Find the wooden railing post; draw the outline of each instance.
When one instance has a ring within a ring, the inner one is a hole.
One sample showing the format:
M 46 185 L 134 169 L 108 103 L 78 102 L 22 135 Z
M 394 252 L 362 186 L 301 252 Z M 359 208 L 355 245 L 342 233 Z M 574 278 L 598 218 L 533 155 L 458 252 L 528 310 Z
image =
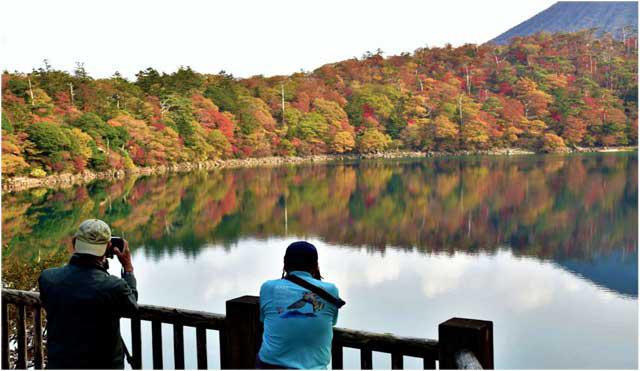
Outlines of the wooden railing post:
M 371 370 L 373 366 L 372 365 L 372 351 L 368 349 L 361 349 L 360 353 L 361 363 L 361 369 L 364 370 Z
M 10 351 L 9 342 L 9 334 L 8 305 L 6 300 L 3 300 L 2 305 L 2 313 L 1 311 L 2 316 L 1 321 L 2 319 L 2 330 L 1 328 L 2 336 L 2 352 L 1 359 L 2 357 L 2 362 L 1 366 L 3 370 L 7 370 L 10 368 L 9 361 L 9 349 Z
M 2 303 L 2 370 L 9 370 L 9 308 L 6 300 L 3 300 Z
M 391 368 L 395 370 L 403 369 L 404 367 L 403 361 L 403 357 L 402 353 L 396 352 L 392 352 L 391 355 Z
M 162 338 L 162 322 L 158 321 L 152 321 L 152 351 L 153 369 L 157 370 L 159 369 L 163 369 L 163 361 Z
M 456 353 L 462 350 L 467 350 L 473 353 L 484 369 L 494 369 L 493 344 L 493 323 L 490 321 L 460 318 L 453 318 L 439 325 L 439 344 L 440 348 L 439 359 L 439 369 L 456 369 Z
M 196 327 L 196 337 L 197 359 L 197 369 L 208 369 L 206 333 L 206 328 L 202 327 Z
M 226 311 L 224 345 L 221 350 L 221 368 L 226 369 L 254 369 L 256 357 L 260 347 L 262 339 L 263 327 L 259 317 L 259 298 L 255 296 L 243 296 L 226 302 Z
M 26 305 L 20 303 L 17 307 L 18 314 L 17 321 L 17 349 L 18 353 L 17 358 L 16 369 L 27 370 L 27 347 L 26 324 Z
M 34 368 L 39 370 L 44 368 L 43 340 L 42 321 L 42 310 L 40 306 L 35 306 L 33 309 L 34 326 L 33 329 L 33 348 Z
M 331 360 L 332 370 L 342 370 L 343 368 L 343 348 L 341 344 L 334 338 L 331 349 Z
M 132 354 L 133 362 L 132 369 L 142 369 L 142 349 L 141 320 L 138 318 L 131 318 L 131 327 L 132 349 Z
M 184 333 L 183 326 L 179 324 L 173 324 L 173 336 L 174 358 L 174 369 L 179 370 L 185 370 L 184 359 Z

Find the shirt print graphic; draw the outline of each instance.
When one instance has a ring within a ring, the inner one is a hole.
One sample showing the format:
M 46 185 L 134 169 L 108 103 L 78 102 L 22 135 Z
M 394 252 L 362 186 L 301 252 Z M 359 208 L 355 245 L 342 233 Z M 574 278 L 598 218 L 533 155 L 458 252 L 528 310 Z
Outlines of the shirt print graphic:
M 321 302 L 316 294 L 311 292 L 304 292 L 302 298 L 286 307 L 287 311 L 283 313 L 281 313 L 280 318 L 312 317 L 316 317 L 315 313 L 323 309 L 325 304 Z M 314 312 L 303 312 L 298 309 L 304 308 L 308 304 L 310 304 Z

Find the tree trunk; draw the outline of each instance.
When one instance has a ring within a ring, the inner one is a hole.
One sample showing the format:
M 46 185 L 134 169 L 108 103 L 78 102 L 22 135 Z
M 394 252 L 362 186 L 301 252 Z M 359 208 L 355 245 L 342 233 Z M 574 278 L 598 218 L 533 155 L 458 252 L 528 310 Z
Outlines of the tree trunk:
M 459 131 L 458 135 L 459 139 L 459 144 L 461 147 L 462 143 L 463 122 L 462 103 L 462 94 L 458 96 L 458 101 L 459 119 L 460 123 L 459 124 Z
M 73 106 L 75 105 L 74 98 L 75 96 L 73 88 L 73 83 L 69 83 L 68 85 L 69 85 L 70 94 L 71 104 Z
M 281 84 L 281 100 L 282 118 L 282 125 L 284 128 L 285 124 L 285 103 L 284 88 L 284 84 Z
M 34 94 L 32 89 L 32 85 L 30 77 L 28 79 L 29 92 L 31 100 L 31 104 L 33 107 L 34 103 Z
M 466 76 L 467 96 L 471 96 L 471 90 L 470 79 L 469 70 L 468 66 L 465 66 Z

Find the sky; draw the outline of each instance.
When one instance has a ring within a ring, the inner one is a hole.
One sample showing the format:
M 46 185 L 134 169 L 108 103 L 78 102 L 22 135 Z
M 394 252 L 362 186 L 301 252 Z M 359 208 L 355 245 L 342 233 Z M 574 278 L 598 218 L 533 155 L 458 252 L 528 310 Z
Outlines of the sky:
M 321 65 L 360 56 L 367 51 L 382 49 L 386 56 L 413 51 L 419 47 L 483 43 L 551 6 L 554 0 L 484 1 L 459 0 L 431 1 L 404 0 L 370 1 L 306 0 L 164 1 L 128 0 L 90 1 L 82 0 L 3 0 L 0 11 L 3 16 L 0 26 L 0 66 L 3 70 L 27 72 L 42 66 L 45 57 L 54 68 L 71 71 L 77 62 L 82 62 L 92 77 L 110 77 L 116 70 L 128 78 L 134 78 L 137 72 L 150 67 L 169 73 L 185 65 L 203 73 L 216 73 L 223 70 L 238 77 L 247 77 L 260 74 L 268 76 L 313 70 Z

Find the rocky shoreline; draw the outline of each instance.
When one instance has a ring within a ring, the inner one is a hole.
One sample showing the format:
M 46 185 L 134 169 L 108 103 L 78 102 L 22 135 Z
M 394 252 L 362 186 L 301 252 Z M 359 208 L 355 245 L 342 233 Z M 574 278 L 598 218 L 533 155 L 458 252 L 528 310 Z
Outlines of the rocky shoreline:
M 398 151 L 369 154 L 342 154 L 318 155 L 303 157 L 271 157 L 204 161 L 195 163 L 189 162 L 152 167 L 141 167 L 125 170 L 113 170 L 101 172 L 86 170 L 80 173 L 66 173 L 47 176 L 42 178 L 22 177 L 14 177 L 2 180 L 2 193 L 10 193 L 35 188 L 67 188 L 101 179 L 122 179 L 129 176 L 140 176 L 190 172 L 196 170 L 208 170 L 232 168 L 268 167 L 309 163 L 323 163 L 335 161 L 382 158 L 388 159 L 399 158 L 416 158 L 467 155 L 530 155 L 536 152 L 514 148 L 481 151 L 460 151 L 453 153 L 435 152 Z M 638 147 L 622 147 L 608 148 L 581 148 L 569 149 L 564 152 L 609 152 L 636 151 Z

